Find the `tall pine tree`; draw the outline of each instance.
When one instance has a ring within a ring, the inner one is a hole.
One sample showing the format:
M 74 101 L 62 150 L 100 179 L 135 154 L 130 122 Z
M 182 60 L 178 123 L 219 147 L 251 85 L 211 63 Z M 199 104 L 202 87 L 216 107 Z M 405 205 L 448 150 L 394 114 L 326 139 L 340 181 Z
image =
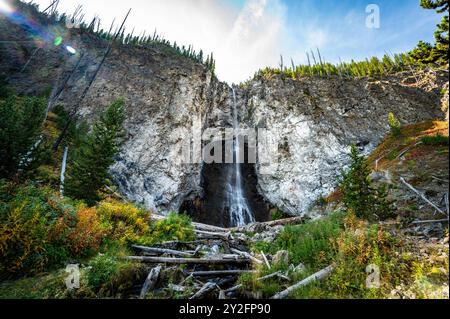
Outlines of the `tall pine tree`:
M 20 97 L 13 95 L 9 95 L 5 93 L 5 100 L 0 99 L 0 178 L 9 178 L 16 174 L 18 170 L 26 167 L 35 157 L 37 149 L 34 145 L 38 142 L 42 129 L 42 124 L 44 120 L 46 104 L 44 98 L 32 97 Z
M 74 161 L 70 166 L 68 172 L 68 176 L 65 183 L 65 191 L 68 196 L 79 199 L 85 200 L 89 205 L 93 205 L 100 199 L 99 192 L 109 181 L 109 168 L 114 162 L 114 157 L 118 153 L 123 135 L 123 124 L 125 117 L 123 99 L 118 99 L 102 114 L 99 120 L 95 123 L 92 131 L 86 138 L 85 142 L 76 152 Z
M 445 63 L 449 63 L 448 49 L 449 51 L 449 4 L 448 0 L 421 0 L 421 6 L 425 9 L 429 9 L 436 10 L 438 14 L 445 13 L 440 24 L 437 25 L 437 29 L 434 35 L 436 44 L 432 47 L 430 44 L 420 41 L 418 46 L 414 50 L 410 52 L 410 57 L 414 60 L 420 63 L 428 63 L 432 62 Z

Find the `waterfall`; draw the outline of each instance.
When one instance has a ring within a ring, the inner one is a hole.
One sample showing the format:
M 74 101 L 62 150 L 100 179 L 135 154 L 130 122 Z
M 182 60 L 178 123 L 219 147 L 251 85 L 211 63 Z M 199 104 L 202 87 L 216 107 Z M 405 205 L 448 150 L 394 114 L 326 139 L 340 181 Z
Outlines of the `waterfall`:
M 241 143 L 239 133 L 235 130 L 239 129 L 237 104 L 236 101 L 236 93 L 234 87 L 232 88 L 233 98 L 233 127 L 235 131 L 235 136 L 233 145 L 234 161 L 233 165 L 230 165 L 230 168 L 228 176 L 227 195 L 228 198 L 227 203 L 230 216 L 231 226 L 242 226 L 255 221 L 253 214 L 249 207 L 247 199 L 245 197 L 242 182 L 242 175 L 241 164 L 239 160 L 241 149 Z

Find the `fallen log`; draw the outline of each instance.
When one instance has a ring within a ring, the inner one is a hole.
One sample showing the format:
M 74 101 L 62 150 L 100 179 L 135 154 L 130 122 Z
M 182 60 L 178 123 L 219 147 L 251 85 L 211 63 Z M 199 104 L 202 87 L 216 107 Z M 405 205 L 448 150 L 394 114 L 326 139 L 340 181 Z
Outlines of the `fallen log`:
M 271 298 L 272 299 L 282 299 L 286 298 L 293 292 L 299 288 L 307 285 L 315 281 L 323 279 L 326 277 L 333 271 L 334 267 L 331 265 L 324 269 L 323 269 L 316 273 L 306 278 L 294 285 L 281 292 L 278 293 Z
M 446 206 L 447 217 L 448 219 L 450 215 L 449 204 L 449 193 L 447 192 L 444 197 L 445 204 Z
M 294 217 L 290 218 L 277 220 L 263 223 L 264 224 L 270 227 L 278 226 L 293 225 L 300 224 L 305 222 L 305 218 L 303 217 L 297 216 L 299 217 Z
M 279 226 L 294 225 L 301 224 L 305 222 L 305 218 L 300 216 L 296 216 L 298 217 L 294 217 L 283 219 L 272 221 L 258 223 L 259 225 L 264 226 L 272 227 Z M 248 229 L 249 225 L 245 226 L 232 228 L 228 229 L 235 232 L 244 232 Z
M 442 219 L 438 220 L 431 220 L 415 221 L 411 223 L 413 224 L 418 224 L 435 223 L 439 223 L 448 222 L 448 219 Z
M 264 262 L 256 258 L 249 253 L 238 250 L 237 249 L 231 248 L 230 251 L 241 256 L 245 258 L 248 258 L 259 264 L 261 264 Z
M 189 275 L 196 276 L 222 276 L 235 275 L 249 273 L 254 273 L 257 271 L 251 270 L 218 270 L 216 271 L 198 271 L 190 272 Z
M 167 254 L 175 256 L 186 257 L 193 257 L 193 255 L 194 254 L 176 250 L 159 248 L 142 246 L 136 245 L 132 245 L 132 248 L 134 248 L 145 252 L 152 253 Z
M 158 280 L 160 272 L 161 272 L 161 266 L 156 266 L 158 267 L 153 268 L 148 275 L 146 280 L 145 281 L 140 294 L 140 299 L 144 299 L 148 291 L 154 289 Z
M 429 200 L 422 194 L 411 185 L 408 183 L 406 181 L 403 177 L 400 177 L 400 181 L 416 194 L 427 203 L 430 205 L 440 213 L 443 214 L 447 214 Z
M 232 259 L 214 258 L 210 259 L 204 258 L 173 258 L 163 257 L 141 256 L 129 256 L 124 259 L 143 262 L 148 263 L 155 263 L 178 264 L 204 264 L 208 265 L 229 264 L 235 263 L 238 264 L 244 264 L 252 262 L 250 259 L 238 258 L 240 259 Z
M 194 232 L 198 235 L 200 235 L 200 238 L 219 238 L 225 240 L 230 240 L 231 238 L 231 234 L 230 232 L 226 233 L 222 233 L 203 231 L 194 229 Z
M 201 289 L 192 296 L 191 295 L 190 299 L 199 299 L 201 298 L 208 293 L 216 288 L 218 288 L 217 287 L 216 283 L 211 282 L 207 282 Z
M 262 250 L 261 252 L 262 256 L 265 263 L 268 269 L 271 269 L 271 266 L 266 256 Z
M 197 299 L 201 298 L 213 290 L 218 289 L 220 293 L 221 289 L 222 291 L 221 286 L 226 285 L 235 280 L 234 279 L 233 276 L 229 278 L 220 279 L 220 280 L 216 282 L 212 281 L 205 283 L 199 291 L 193 295 L 190 299 Z
M 229 231 L 230 230 L 221 227 L 210 225 L 198 223 L 193 222 L 192 225 L 194 229 L 202 231 L 214 232 L 223 233 L 228 233 Z
M 219 254 L 221 255 L 217 255 L 224 259 L 228 259 L 226 260 L 233 259 L 238 259 L 242 258 L 242 256 L 237 254 Z M 245 257 L 243 258 L 249 259 L 251 258 L 247 258 Z

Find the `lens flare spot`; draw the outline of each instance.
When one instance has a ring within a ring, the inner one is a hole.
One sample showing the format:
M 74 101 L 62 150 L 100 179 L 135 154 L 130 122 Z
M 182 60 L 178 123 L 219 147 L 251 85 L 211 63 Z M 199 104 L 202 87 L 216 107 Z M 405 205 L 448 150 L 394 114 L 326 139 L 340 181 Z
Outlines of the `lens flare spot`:
M 35 45 L 39 47 L 39 48 L 43 48 L 45 47 L 45 43 L 43 39 L 39 37 L 34 37 L 33 40 Z
M 62 44 L 63 40 L 61 36 L 59 36 L 55 38 L 54 43 L 55 46 L 60 46 Z
M 71 54 L 75 54 L 77 51 L 72 47 L 68 45 L 68 46 L 65 47 L 67 51 Z
M 14 10 L 13 9 L 7 2 L 7 0 L 0 0 L 0 14 L 4 14 L 7 15 L 13 13 Z

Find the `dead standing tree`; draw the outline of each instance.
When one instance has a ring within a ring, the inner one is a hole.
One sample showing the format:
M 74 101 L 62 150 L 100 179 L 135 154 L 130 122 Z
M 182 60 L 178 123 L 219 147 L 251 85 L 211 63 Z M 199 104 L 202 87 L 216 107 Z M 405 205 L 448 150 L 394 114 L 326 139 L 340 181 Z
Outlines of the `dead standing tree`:
M 131 8 L 130 8 L 121 25 L 119 29 L 116 33 L 114 37 L 110 42 L 104 54 L 100 63 L 96 69 L 73 109 L 70 113 L 67 121 L 62 131 L 54 145 L 52 149 L 56 152 L 64 138 L 70 125 L 75 117 L 78 111 L 79 106 L 83 101 L 94 82 L 97 76 L 107 57 L 111 51 L 114 43 L 120 35 L 122 30 L 131 11 Z

